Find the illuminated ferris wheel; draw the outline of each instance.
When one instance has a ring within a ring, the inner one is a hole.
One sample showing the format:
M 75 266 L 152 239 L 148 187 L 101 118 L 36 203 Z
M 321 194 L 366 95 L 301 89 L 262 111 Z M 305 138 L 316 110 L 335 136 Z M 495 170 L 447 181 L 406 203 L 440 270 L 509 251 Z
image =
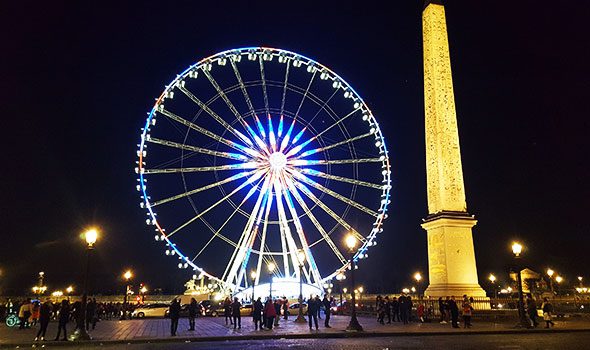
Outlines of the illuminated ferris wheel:
M 137 188 L 142 198 L 141 207 L 147 210 L 146 223 L 156 229 L 155 238 L 180 268 L 192 270 L 217 282 L 220 287 L 235 294 L 272 280 L 278 293 L 286 296 L 289 283 L 302 279 L 308 287 L 321 290 L 324 283 L 348 269 L 350 254 L 345 247 L 344 236 L 352 234 L 359 242 L 353 256 L 355 260 L 368 257 L 368 250 L 381 232 L 390 198 L 390 167 L 386 145 L 379 125 L 365 102 L 347 82 L 324 65 L 301 55 L 281 49 L 255 47 L 225 51 L 204 59 L 186 69 L 167 85 L 150 112 L 141 133 L 136 171 L 139 175 Z

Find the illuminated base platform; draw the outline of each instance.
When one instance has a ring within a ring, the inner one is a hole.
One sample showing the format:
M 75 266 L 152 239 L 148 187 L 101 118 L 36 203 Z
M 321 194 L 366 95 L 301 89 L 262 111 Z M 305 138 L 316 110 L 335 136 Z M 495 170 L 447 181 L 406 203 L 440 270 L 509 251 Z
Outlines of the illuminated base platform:
M 263 300 L 271 294 L 274 298 L 278 297 L 281 298 L 285 297 L 288 299 L 298 299 L 300 289 L 299 280 L 292 278 L 273 278 L 272 287 L 272 293 L 270 283 L 265 283 L 244 289 L 234 294 L 234 296 L 241 300 L 252 300 L 252 294 L 256 300 L 259 296 Z M 324 293 L 323 289 L 315 285 L 304 283 L 302 285 L 302 293 L 304 299 L 308 299 L 311 295 L 315 296 L 318 295 L 322 296 Z

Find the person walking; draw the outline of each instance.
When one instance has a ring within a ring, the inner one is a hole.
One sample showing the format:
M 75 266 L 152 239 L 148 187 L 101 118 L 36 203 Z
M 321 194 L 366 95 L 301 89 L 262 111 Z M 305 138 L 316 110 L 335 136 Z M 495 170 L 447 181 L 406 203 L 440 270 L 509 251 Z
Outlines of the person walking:
M 554 322 L 552 320 L 553 307 L 549 300 L 545 297 L 541 306 L 543 313 L 543 317 L 546 324 L 545 328 L 550 328 L 550 325 L 555 326 Z
M 452 327 L 455 328 L 460 328 L 458 324 L 458 320 L 459 312 L 458 306 L 454 298 L 455 297 L 451 297 L 448 304 L 448 310 L 450 311 Z
M 180 314 L 180 308 L 181 310 L 180 302 L 175 298 L 172 302 L 169 308 L 169 315 L 171 322 L 171 336 L 176 336 Z
M 331 326 L 329 324 L 331 313 L 331 302 L 328 298 L 327 295 L 324 295 L 324 297 L 322 301 L 322 303 L 324 307 L 325 319 L 324 324 L 326 328 L 331 328 Z
M 401 321 L 400 316 L 400 305 L 398 299 L 395 297 L 393 297 L 392 301 L 391 306 L 393 317 L 393 321 L 395 322 L 399 322 Z
M 41 304 L 39 308 L 39 319 L 40 327 L 35 338 L 35 342 L 39 340 L 44 341 L 45 339 L 46 332 L 51 316 L 52 304 L 50 299 L 48 298 L 45 303 Z
M 59 310 L 58 327 L 58 332 L 55 338 L 55 341 L 58 341 L 60 337 L 62 329 L 63 331 L 63 339 L 61 340 L 67 341 L 67 333 L 66 326 L 70 318 L 70 306 L 68 301 L 64 299 L 61 303 L 61 306 Z
M 197 316 L 199 308 L 199 304 L 197 302 L 195 298 L 191 298 L 190 303 L 188 307 L 189 330 L 190 331 L 195 331 L 195 320 Z
M 417 314 L 418 320 L 422 323 L 426 322 L 425 321 L 425 317 L 424 319 L 425 313 L 425 307 L 423 303 L 422 302 L 418 302 L 417 310 Z
M 318 317 L 317 317 L 320 306 L 317 302 L 315 298 L 314 299 L 313 296 L 309 298 L 307 310 L 308 318 L 309 329 L 312 330 L 312 318 L 315 325 L 316 330 L 318 330 Z
M 462 311 L 464 324 L 464 328 L 471 328 L 472 324 L 471 323 L 471 318 L 473 309 L 470 301 L 467 297 L 467 295 L 463 295 L 462 307 Z
M 237 297 L 236 298 L 235 296 L 234 301 L 231 305 L 232 314 L 234 330 L 237 328 L 241 329 L 241 313 L 240 311 L 242 306 Z
M 535 328 L 538 326 L 537 315 L 537 306 L 535 300 L 533 299 L 531 294 L 528 294 L 526 299 L 527 313 L 529 317 L 531 323 L 531 327 Z
M 253 307 L 253 319 L 255 326 L 255 330 L 258 330 L 258 328 L 263 329 L 262 315 L 263 311 L 263 305 L 260 297 L 254 302 Z
M 30 325 L 35 326 L 36 326 L 40 316 L 40 308 L 41 304 L 40 300 L 36 300 L 32 303 L 31 308 Z
M 272 330 L 274 321 L 274 319 L 277 315 L 276 316 L 276 311 L 271 299 L 269 298 L 266 303 L 265 307 L 264 308 L 264 315 L 266 322 L 266 327 L 268 330 Z
M 288 320 L 288 308 L 289 304 L 287 298 L 285 297 L 283 297 L 282 304 L 283 316 L 284 320 Z

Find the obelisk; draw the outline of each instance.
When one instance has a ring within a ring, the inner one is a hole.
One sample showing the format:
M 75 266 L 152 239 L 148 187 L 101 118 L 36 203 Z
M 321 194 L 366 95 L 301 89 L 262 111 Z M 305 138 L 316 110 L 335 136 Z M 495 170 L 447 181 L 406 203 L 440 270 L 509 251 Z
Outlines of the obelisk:
M 423 24 L 424 78 L 427 192 L 429 214 L 422 224 L 427 233 L 429 268 L 429 285 L 425 292 L 425 296 L 440 297 L 465 295 L 479 297 L 486 295 L 484 290 L 479 286 L 472 234 L 472 227 L 478 222 L 467 211 L 453 89 L 448 41 L 444 7 L 441 0 L 426 1 L 422 19 Z

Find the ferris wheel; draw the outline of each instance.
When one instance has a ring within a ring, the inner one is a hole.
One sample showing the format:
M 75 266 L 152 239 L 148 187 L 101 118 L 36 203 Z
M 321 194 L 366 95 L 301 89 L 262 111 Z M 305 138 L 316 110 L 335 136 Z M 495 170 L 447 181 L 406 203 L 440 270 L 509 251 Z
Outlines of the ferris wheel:
M 390 200 L 391 179 L 388 153 L 381 129 L 371 111 L 354 89 L 336 73 L 316 61 L 286 50 L 262 47 L 253 47 L 225 51 L 203 59 L 182 72 L 166 86 L 149 113 L 141 133 L 136 171 L 142 207 L 147 211 L 146 223 L 155 229 L 155 239 L 180 269 L 189 269 L 218 283 L 222 289 L 237 293 L 269 281 L 278 287 L 281 281 L 304 280 L 305 284 L 320 289 L 328 281 L 349 268 L 349 259 L 364 259 L 380 234 Z M 344 238 L 352 234 L 359 243 L 352 253 L 345 247 Z

